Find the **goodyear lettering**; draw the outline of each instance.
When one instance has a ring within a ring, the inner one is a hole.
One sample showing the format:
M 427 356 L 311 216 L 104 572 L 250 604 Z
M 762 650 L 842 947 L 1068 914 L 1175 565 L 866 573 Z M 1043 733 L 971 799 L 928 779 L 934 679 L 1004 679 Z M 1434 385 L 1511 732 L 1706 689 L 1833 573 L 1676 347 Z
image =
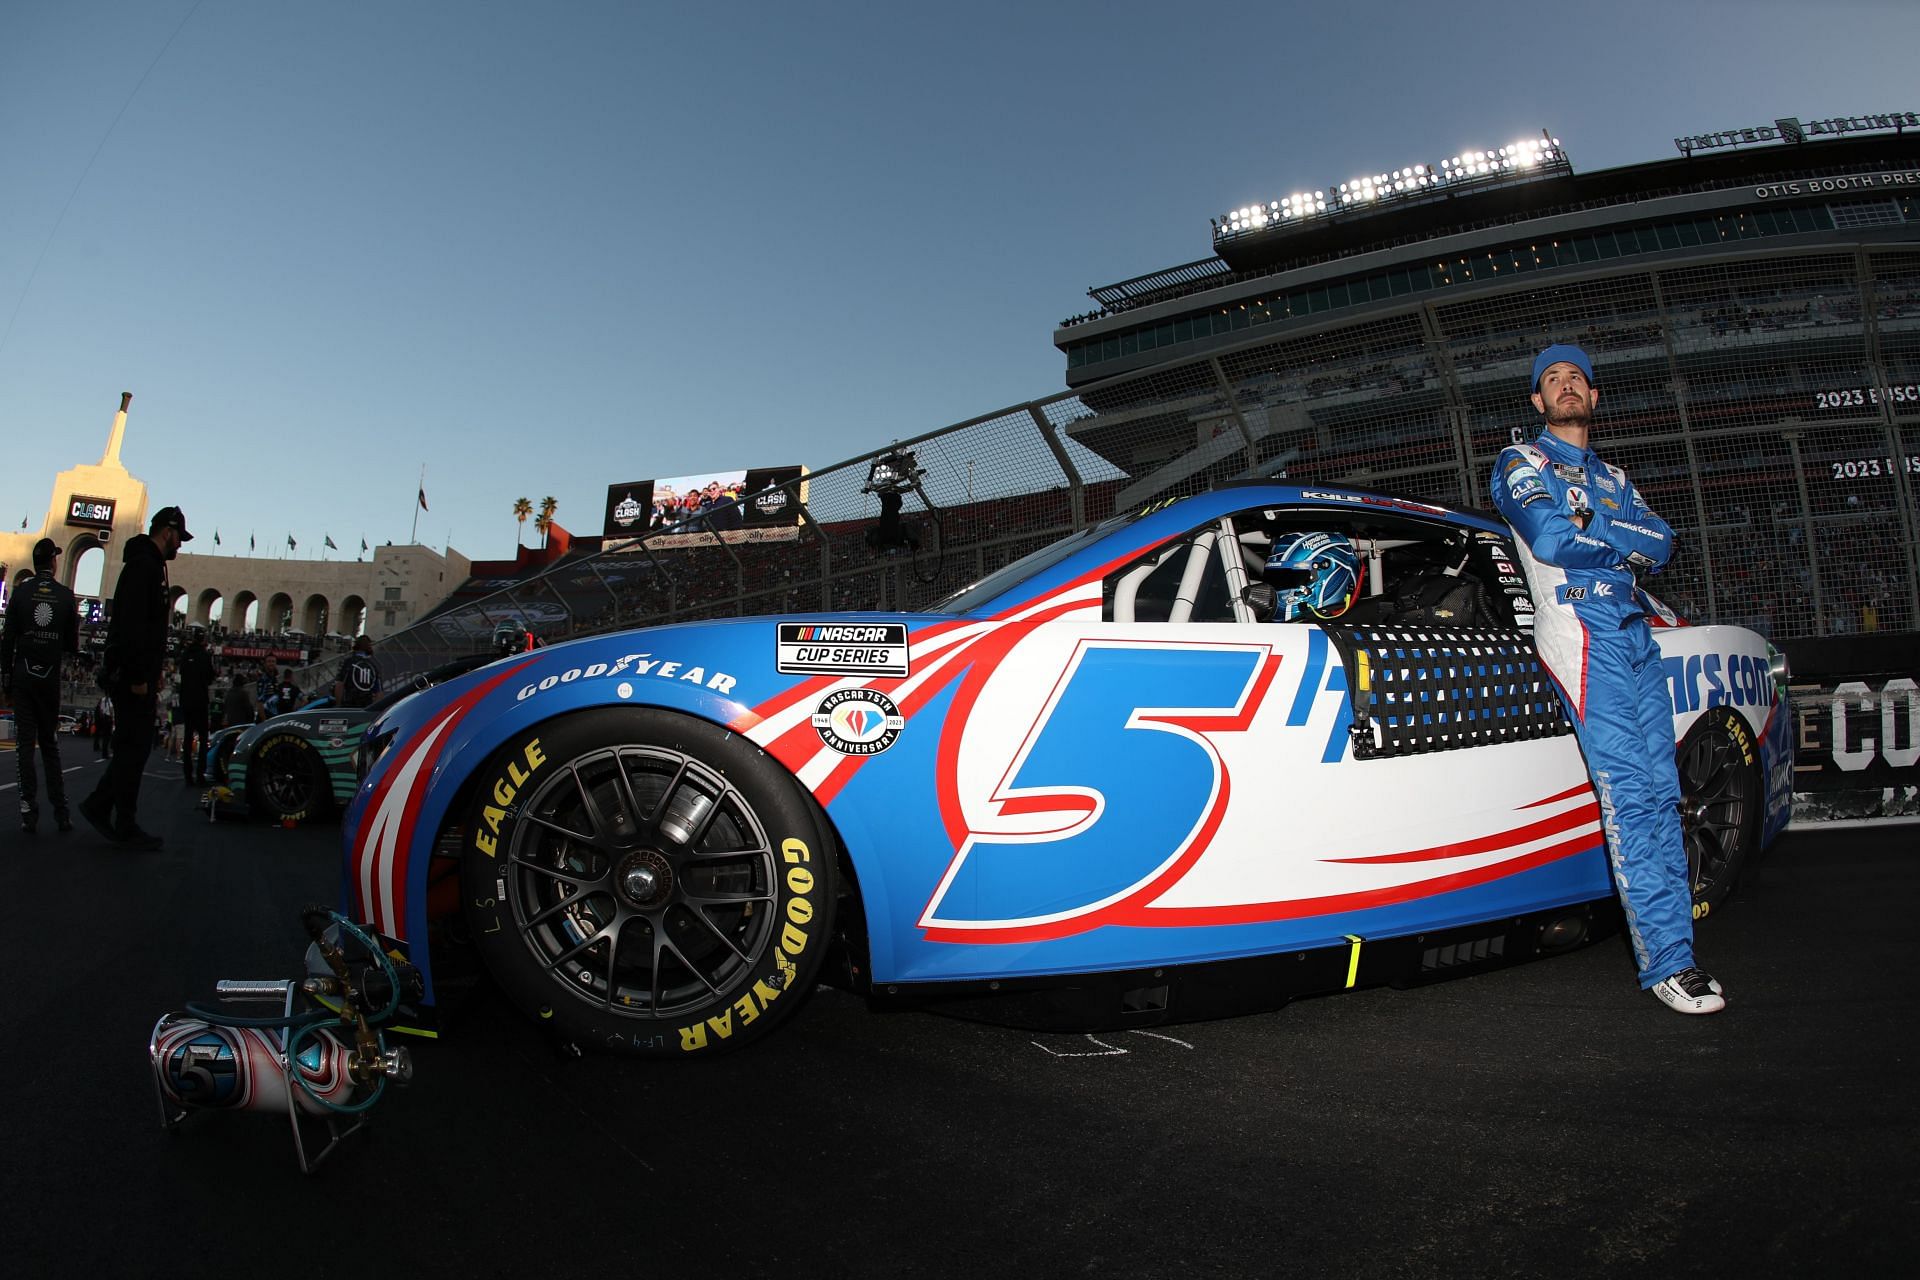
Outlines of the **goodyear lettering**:
M 710 677 L 702 666 L 683 667 L 679 661 L 662 661 L 642 653 L 625 655 L 610 666 L 604 662 L 596 662 L 583 668 L 575 667 L 524 686 L 517 693 L 516 700 L 521 701 L 562 684 L 569 684 L 578 680 L 610 678 L 623 675 L 642 676 L 693 683 L 725 696 L 731 694 L 738 680 L 730 674 L 715 671 Z
M 489 793 L 493 803 L 484 805 L 481 818 L 484 829 L 476 827 L 474 839 L 476 849 L 490 857 L 497 857 L 497 845 L 501 824 L 505 821 L 507 808 L 512 804 L 519 791 L 547 761 L 539 739 L 535 738 L 526 743 L 518 755 L 509 760 L 503 774 L 494 780 Z
M 807 896 L 818 886 L 810 865 L 812 861 L 811 850 L 803 840 L 790 837 L 781 841 L 781 856 L 786 865 L 786 886 L 794 896 L 787 902 L 784 920 L 772 954 L 776 975 L 756 980 L 750 988 L 723 1011 L 700 1022 L 678 1028 L 681 1052 L 696 1052 L 733 1035 L 736 1026 L 745 1028 L 755 1020 L 797 979 L 797 966 L 793 963 L 807 948 L 811 939 L 804 927 L 814 918 L 814 905 Z

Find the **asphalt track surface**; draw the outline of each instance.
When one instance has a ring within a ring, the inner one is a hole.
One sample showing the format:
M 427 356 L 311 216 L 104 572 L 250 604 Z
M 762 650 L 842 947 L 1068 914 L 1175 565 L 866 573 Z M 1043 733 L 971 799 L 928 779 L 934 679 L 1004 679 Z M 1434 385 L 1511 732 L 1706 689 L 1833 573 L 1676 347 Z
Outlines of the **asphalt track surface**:
M 335 1276 L 366 1262 L 385 1274 L 747 1275 L 1482 1276 L 1905 1274 L 1920 1239 L 1920 983 L 1910 957 L 1920 877 L 1920 826 L 1790 832 L 1701 933 L 1702 959 L 1727 982 L 1733 1006 L 1718 1018 L 1682 1018 L 1637 990 L 1621 942 L 1440 986 L 1299 1001 L 1277 1014 L 1095 1037 L 1025 1033 L 922 1014 L 875 1015 L 846 994 L 823 989 L 772 1041 L 738 1056 L 689 1065 L 564 1058 L 483 990 L 437 1043 L 416 1042 L 417 1079 L 311 1178 L 299 1175 L 283 1120 L 205 1113 L 171 1134 L 160 1129 L 144 1050 L 153 1019 L 229 977 L 294 977 L 300 964 L 299 907 L 336 896 L 338 827 L 207 826 L 170 764 L 152 761 L 141 818 L 169 841 L 161 853 L 129 853 L 81 828 L 68 836 L 0 829 L 0 942 L 7 1055 L 0 1225 L 10 1274 Z M 69 747 L 69 786 L 84 796 L 101 766 Z

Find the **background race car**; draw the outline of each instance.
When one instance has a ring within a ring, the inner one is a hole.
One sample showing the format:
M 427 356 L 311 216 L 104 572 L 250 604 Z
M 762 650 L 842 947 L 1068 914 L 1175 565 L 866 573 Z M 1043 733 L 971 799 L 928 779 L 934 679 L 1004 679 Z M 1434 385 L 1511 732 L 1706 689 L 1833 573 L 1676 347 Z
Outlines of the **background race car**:
M 1033 1026 L 1134 1026 L 1277 1006 L 1296 994 L 1458 976 L 1576 947 L 1615 927 L 1599 806 L 1554 686 L 1532 647 L 1532 606 L 1506 526 L 1472 514 L 1360 491 L 1248 484 L 1125 514 L 1034 553 L 921 613 L 715 620 L 598 637 L 514 657 L 399 704 L 370 727 L 346 838 L 348 913 L 412 947 L 432 986 L 463 938 L 511 1002 L 579 1045 L 663 1058 L 725 1050 L 767 1035 L 822 973 L 880 1006 L 937 1003 Z M 1744 861 L 1788 821 L 1792 761 L 1776 661 L 1762 638 L 1737 627 L 1686 627 L 1649 598 L 1668 672 L 1697 916 L 1723 903 Z M 1353 598 L 1294 611 L 1291 580 L 1268 566 L 1344 538 Z
M 306 709 L 274 717 L 243 732 L 235 739 L 226 766 L 226 784 L 235 796 L 244 797 L 249 811 L 274 821 L 298 821 L 320 816 L 350 801 L 358 781 L 352 753 L 372 715 L 369 708 L 339 708 L 324 699 Z
M 208 775 L 214 781 L 208 803 L 218 811 L 240 811 L 275 822 L 302 821 L 343 810 L 354 795 L 359 778 L 354 753 L 368 724 L 404 698 L 491 661 L 492 655 L 481 654 L 451 663 L 402 683 L 367 708 L 335 707 L 328 698 L 316 699 L 300 710 L 275 716 L 257 724 L 224 729 L 208 740 Z

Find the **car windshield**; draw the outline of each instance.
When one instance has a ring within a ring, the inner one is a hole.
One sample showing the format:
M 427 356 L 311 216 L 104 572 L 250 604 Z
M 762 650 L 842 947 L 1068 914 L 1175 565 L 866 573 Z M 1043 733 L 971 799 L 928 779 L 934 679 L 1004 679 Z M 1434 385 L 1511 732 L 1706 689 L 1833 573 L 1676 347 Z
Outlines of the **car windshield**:
M 1135 509 L 1112 517 L 1037 550 L 925 607 L 922 611 L 930 613 L 964 613 L 998 596 L 1013 586 L 1052 567 L 1112 530 L 1135 520 L 1145 513 L 1144 509 Z

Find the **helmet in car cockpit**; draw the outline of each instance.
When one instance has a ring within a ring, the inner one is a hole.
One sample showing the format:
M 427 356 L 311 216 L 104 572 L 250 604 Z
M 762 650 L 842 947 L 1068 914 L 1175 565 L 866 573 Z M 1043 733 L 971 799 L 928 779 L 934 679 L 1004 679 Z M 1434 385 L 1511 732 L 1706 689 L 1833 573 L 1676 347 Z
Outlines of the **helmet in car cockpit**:
M 510 619 L 499 622 L 492 631 L 492 648 L 497 655 L 505 655 L 522 652 L 531 647 L 528 643 L 528 630 L 520 621 Z
M 1275 621 L 1295 621 L 1313 617 L 1328 619 L 1343 615 L 1354 602 L 1360 583 L 1360 563 L 1351 539 L 1337 532 L 1284 533 L 1274 540 L 1262 577 L 1277 590 Z

